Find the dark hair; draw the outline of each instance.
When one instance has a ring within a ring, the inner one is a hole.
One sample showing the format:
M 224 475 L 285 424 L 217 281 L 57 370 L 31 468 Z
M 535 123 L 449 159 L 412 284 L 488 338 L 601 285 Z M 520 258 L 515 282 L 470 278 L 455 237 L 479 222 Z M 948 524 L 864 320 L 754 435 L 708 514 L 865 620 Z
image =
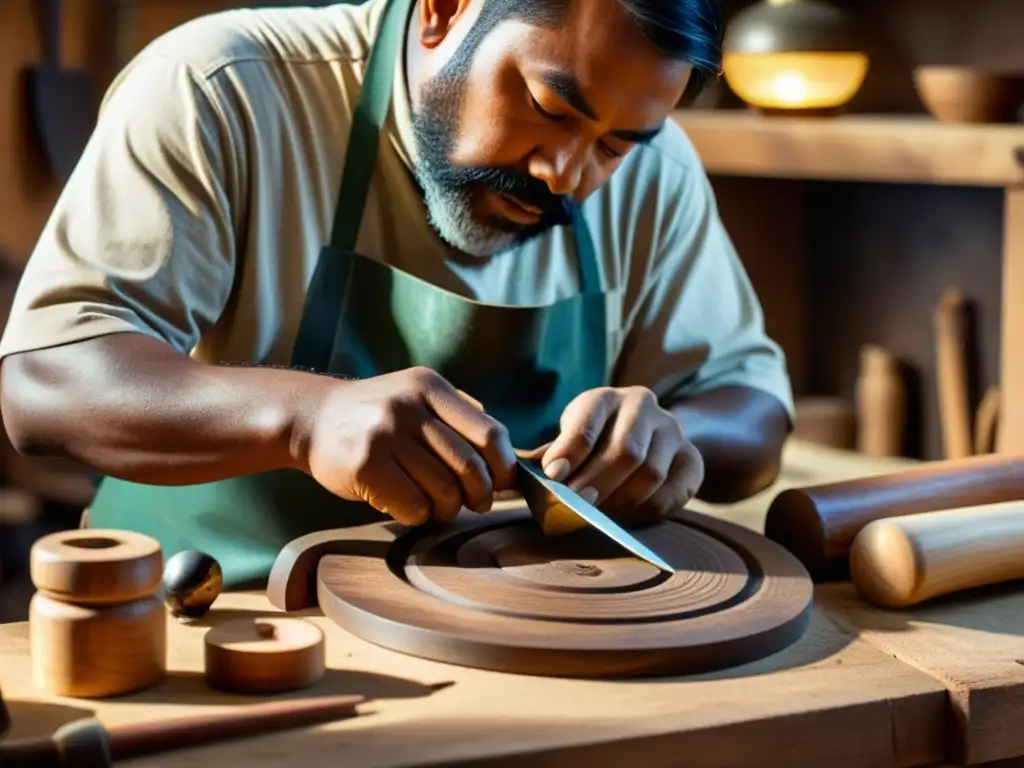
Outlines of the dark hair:
M 694 69 L 681 101 L 688 105 L 720 71 L 723 22 L 720 0 L 617 0 L 635 20 L 644 36 L 665 56 L 689 63 Z M 457 54 L 452 58 L 461 60 L 450 62 L 453 69 L 464 66 L 474 53 L 481 39 L 504 19 L 515 18 L 537 26 L 555 27 L 563 21 L 570 0 L 486 0 L 486 4 Z

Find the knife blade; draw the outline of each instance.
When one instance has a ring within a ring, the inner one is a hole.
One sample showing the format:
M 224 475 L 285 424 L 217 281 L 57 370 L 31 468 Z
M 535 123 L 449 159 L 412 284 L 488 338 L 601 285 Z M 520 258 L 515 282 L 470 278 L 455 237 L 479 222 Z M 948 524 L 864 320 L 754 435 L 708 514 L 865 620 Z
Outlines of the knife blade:
M 639 540 L 566 485 L 550 479 L 530 461 L 519 458 L 517 463 L 522 471 L 517 472 L 517 486 L 532 514 L 548 533 L 554 528 L 560 533 L 590 525 L 604 534 L 636 556 L 669 573 L 675 573 L 675 569 Z M 564 510 L 568 510 L 577 520 L 567 520 Z

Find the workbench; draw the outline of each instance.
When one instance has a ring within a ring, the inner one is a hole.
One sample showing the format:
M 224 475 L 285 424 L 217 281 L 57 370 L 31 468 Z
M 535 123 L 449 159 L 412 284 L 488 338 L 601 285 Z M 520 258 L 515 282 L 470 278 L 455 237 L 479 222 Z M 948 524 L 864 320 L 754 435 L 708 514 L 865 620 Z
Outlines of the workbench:
M 402 655 L 371 645 L 331 625 L 317 610 L 300 613 L 327 631 L 328 675 L 311 690 L 287 695 L 353 693 L 366 697 L 358 718 L 198 749 L 169 753 L 130 764 L 160 766 L 425 766 L 434 765 L 627 766 L 826 766 L 830 768 L 953 765 L 1024 756 L 1024 730 L 1015 721 L 1024 699 L 1024 593 L 1007 586 L 909 611 L 885 612 L 865 607 L 846 584 L 818 585 L 811 629 L 793 646 L 761 661 L 709 674 L 681 678 L 615 682 L 518 676 L 457 667 Z M 0 682 L 13 719 L 12 737 L 47 734 L 66 721 L 93 714 L 109 726 L 232 708 L 257 699 L 213 692 L 201 677 L 203 635 L 209 627 L 228 619 L 276 612 L 261 593 L 222 594 L 207 617 L 190 625 L 169 620 L 169 678 L 149 691 L 100 702 L 43 696 L 31 683 L 27 623 L 0 625 Z M 740 505 L 727 508 L 693 505 L 757 529 L 770 500 L 781 488 L 889 471 L 910 462 L 846 456 L 825 449 L 792 443 L 787 448 L 786 473 L 773 488 Z

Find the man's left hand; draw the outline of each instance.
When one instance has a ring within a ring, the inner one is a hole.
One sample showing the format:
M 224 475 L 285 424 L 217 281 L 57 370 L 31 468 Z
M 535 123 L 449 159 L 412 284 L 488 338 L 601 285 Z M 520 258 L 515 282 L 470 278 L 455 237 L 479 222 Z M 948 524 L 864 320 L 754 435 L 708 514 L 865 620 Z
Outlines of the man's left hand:
M 684 434 L 682 427 L 675 415 L 660 406 L 653 392 L 644 387 L 604 388 L 586 391 L 570 402 L 560 418 L 560 436 L 540 453 L 540 463 L 549 477 L 567 484 L 585 499 L 616 519 L 629 524 L 644 524 L 660 520 L 669 512 L 681 507 L 694 496 L 704 479 L 704 465 L 701 455 Z

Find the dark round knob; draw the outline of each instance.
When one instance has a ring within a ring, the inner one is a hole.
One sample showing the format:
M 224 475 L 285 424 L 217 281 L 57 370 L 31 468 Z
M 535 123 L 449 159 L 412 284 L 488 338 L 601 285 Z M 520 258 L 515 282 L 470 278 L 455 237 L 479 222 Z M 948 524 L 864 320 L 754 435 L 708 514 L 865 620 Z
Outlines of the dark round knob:
M 175 617 L 199 618 L 205 614 L 221 592 L 223 582 L 221 566 L 214 557 L 197 550 L 183 550 L 170 557 L 165 564 L 163 582 L 166 603 Z

